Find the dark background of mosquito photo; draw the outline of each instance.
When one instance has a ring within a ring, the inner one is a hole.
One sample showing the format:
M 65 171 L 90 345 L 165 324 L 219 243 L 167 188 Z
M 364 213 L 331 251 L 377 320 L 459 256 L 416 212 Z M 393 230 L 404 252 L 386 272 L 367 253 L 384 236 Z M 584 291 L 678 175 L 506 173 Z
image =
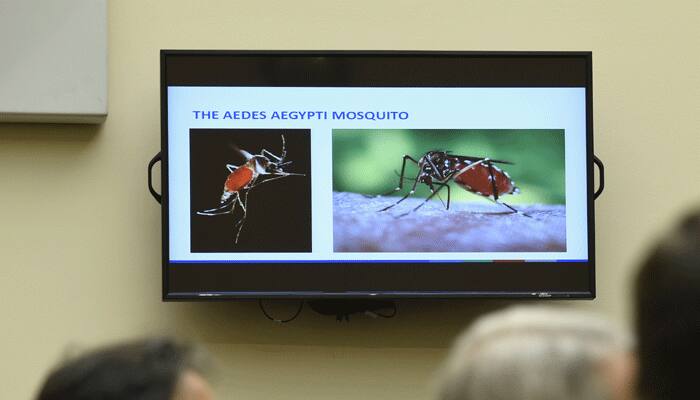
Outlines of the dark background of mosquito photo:
M 191 252 L 311 252 L 311 180 L 310 157 L 310 131 L 297 129 L 192 129 L 190 133 L 191 227 Z M 197 215 L 197 212 L 219 206 L 224 184 L 229 174 L 226 164 L 240 166 L 246 162 L 246 158 L 237 151 L 236 147 L 253 154 L 259 154 L 263 148 L 280 157 L 282 150 L 281 134 L 286 138 L 287 160 L 293 162 L 283 169 L 288 172 L 305 174 L 305 176 L 289 176 L 256 186 L 249 190 L 247 216 L 237 244 L 233 241 L 236 233 L 235 224 L 242 216 L 242 211 L 238 205 L 233 214 L 210 216 Z
M 507 130 L 459 130 L 437 129 L 393 130 L 361 130 L 335 129 L 333 134 L 334 244 L 335 251 L 346 252 L 566 252 L 564 129 Z M 438 195 L 415 212 L 410 212 L 431 194 L 427 185 L 418 183 L 415 194 L 383 213 L 378 211 L 396 202 L 410 190 L 418 171 L 416 163 L 407 161 L 403 190 L 379 197 L 397 187 L 404 153 L 417 160 L 429 150 L 449 151 L 453 154 L 509 161 L 513 164 L 493 164 L 508 173 L 519 189 L 520 194 L 504 195 L 499 199 L 532 217 L 528 218 L 486 198 L 467 191 L 451 181 L 451 208 L 446 211 L 447 190 L 443 189 Z

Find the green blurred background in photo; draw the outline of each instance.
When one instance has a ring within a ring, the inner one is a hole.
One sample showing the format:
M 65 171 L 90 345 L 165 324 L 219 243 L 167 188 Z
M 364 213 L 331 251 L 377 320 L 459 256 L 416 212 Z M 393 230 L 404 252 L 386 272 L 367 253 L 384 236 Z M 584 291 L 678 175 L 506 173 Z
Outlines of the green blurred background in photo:
M 564 129 L 509 130 L 461 130 L 439 129 L 375 130 L 353 129 L 335 129 L 333 133 L 333 191 L 352 192 L 372 195 L 386 193 L 397 186 L 403 154 L 409 154 L 417 160 L 428 150 L 445 150 L 457 155 L 463 155 L 511 161 L 514 165 L 499 164 L 501 168 L 507 171 L 521 191 L 518 195 L 503 196 L 503 201 L 514 204 L 565 204 Z M 453 184 L 452 201 L 487 201 L 481 197 L 465 191 Z M 406 176 L 414 179 L 418 171 L 416 164 L 409 161 L 406 168 Z M 415 196 L 424 197 L 430 193 L 426 185 L 419 184 Z M 395 195 L 407 193 L 413 181 L 405 181 L 405 189 Z M 441 198 L 446 199 L 446 194 L 441 193 Z

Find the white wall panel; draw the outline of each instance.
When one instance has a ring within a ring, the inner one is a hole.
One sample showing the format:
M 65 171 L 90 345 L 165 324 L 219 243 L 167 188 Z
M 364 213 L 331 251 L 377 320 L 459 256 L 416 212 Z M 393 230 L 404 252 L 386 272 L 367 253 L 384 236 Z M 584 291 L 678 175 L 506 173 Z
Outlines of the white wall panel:
M 103 122 L 107 114 L 107 0 L 0 0 L 0 122 L 41 122 L 96 123 Z

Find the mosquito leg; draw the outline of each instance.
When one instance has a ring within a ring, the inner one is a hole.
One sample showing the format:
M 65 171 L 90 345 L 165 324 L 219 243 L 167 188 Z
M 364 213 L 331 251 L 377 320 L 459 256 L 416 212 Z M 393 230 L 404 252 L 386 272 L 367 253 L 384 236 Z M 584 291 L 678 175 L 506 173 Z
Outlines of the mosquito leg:
M 418 181 L 418 177 L 420 176 L 421 172 L 419 171 L 414 181 L 411 189 L 409 192 L 396 202 L 380 210 L 378 210 L 378 212 L 382 212 L 387 210 L 397 205 L 413 194 L 415 193 L 415 191 Z M 405 165 L 405 158 L 404 160 L 404 167 Z M 402 170 L 402 177 L 403 175 L 403 168 Z M 397 189 L 398 191 L 401 187 L 401 186 Z M 401 179 L 401 184 L 403 180 L 404 179 Z M 410 159 L 410 156 L 406 156 L 404 157 L 409 157 Z
M 240 234 L 244 223 L 247 216 L 247 206 L 248 190 L 243 195 L 243 199 L 241 202 L 240 195 L 237 200 L 243 210 L 243 214 L 240 220 L 234 225 L 234 229 L 237 228 L 235 240 L 236 245 L 239 239 Z
M 252 188 L 257 186 L 263 183 L 286 177 L 286 175 L 281 175 L 283 176 L 278 176 L 268 179 L 259 181 L 252 184 L 248 186 L 248 189 L 252 189 Z
M 496 202 L 500 204 L 501 204 L 518 214 L 520 214 L 524 216 L 529 218 L 533 218 L 532 216 L 526 213 L 516 209 L 513 207 L 505 203 L 501 202 Z
M 280 171 L 282 172 L 265 172 L 258 174 L 261 176 L 266 176 L 270 175 L 272 176 L 276 176 L 278 175 L 283 177 L 288 176 L 307 176 L 304 174 L 299 173 L 295 173 Z
M 250 189 L 261 184 L 275 180 L 283 178 L 290 176 L 306 176 L 303 174 L 288 173 L 278 174 L 274 174 L 270 173 L 272 174 L 261 175 L 264 176 L 274 176 L 274 177 L 256 182 L 249 186 L 248 185 L 248 189 Z
M 434 183 L 429 183 L 429 188 L 430 186 L 431 193 L 435 192 L 435 188 L 433 184 Z M 440 195 L 438 194 L 437 196 L 440 201 L 444 207 L 446 207 L 447 210 L 447 207 L 445 203 L 442 199 Z
M 212 216 L 228 214 L 232 213 L 235 207 L 235 197 L 224 204 L 216 208 L 209 209 L 197 212 L 196 215 Z M 230 207 L 227 211 L 226 209 Z
M 260 154 L 266 157 L 270 157 L 274 159 L 277 163 L 282 163 L 277 166 L 279 166 L 286 165 L 290 163 L 291 163 L 291 161 L 287 162 L 283 162 L 286 156 L 286 142 L 284 136 L 285 135 L 281 135 L 282 143 L 282 151 L 281 156 L 278 156 L 271 152 L 263 148 Z
M 489 200 L 491 200 L 498 204 L 502 205 L 506 207 L 515 213 L 522 215 L 529 218 L 533 218 L 532 216 L 517 209 L 503 202 L 491 199 Z
M 389 195 L 401 190 L 403 187 L 403 185 L 405 177 L 405 172 L 406 162 L 407 160 L 411 160 L 413 162 L 418 165 L 419 163 L 418 161 L 413 158 L 409 155 L 404 155 L 403 158 L 401 172 L 399 176 L 399 182 L 398 186 L 394 189 L 388 192 L 381 195 L 381 196 L 385 196 Z M 415 185 L 414 183 L 413 190 L 415 190 Z
M 412 182 L 412 181 L 416 181 L 415 180 L 414 178 L 407 177 L 402 178 L 405 180 L 408 180 Z M 400 175 L 398 171 L 396 170 L 394 170 L 394 174 L 398 177 L 400 177 Z
M 283 158 L 276 155 L 265 149 L 262 149 L 261 154 L 265 156 L 270 157 L 274 159 L 278 162 L 282 161 L 283 159 Z
M 438 191 L 443 187 L 445 187 L 447 190 L 447 199 L 446 210 L 449 210 L 450 202 L 450 191 L 451 191 L 450 187 L 447 183 L 443 182 L 435 182 L 436 185 L 440 185 L 442 187 L 438 189 Z
M 212 216 L 223 215 L 232 213 L 233 209 L 233 207 L 227 211 L 223 211 L 219 212 L 221 208 L 205 210 L 196 212 L 197 215 L 208 216 Z
M 434 189 L 434 185 L 439 185 L 440 187 L 436 190 L 439 192 L 443 187 L 447 187 L 447 203 L 445 204 L 442 199 L 439 193 L 436 193 L 435 194 L 441 202 L 446 209 L 447 210 L 449 210 L 450 200 L 450 187 L 447 183 L 438 181 L 429 184 L 430 188 L 431 188 L 431 192 L 436 192 L 435 187 Z
M 241 207 L 244 213 L 244 216 L 247 212 L 247 201 L 248 191 L 246 191 L 243 196 L 245 200 L 241 201 L 241 195 L 237 196 L 237 201 Z
M 447 183 L 438 181 L 430 183 L 431 191 L 431 192 L 435 192 L 435 189 L 433 185 L 440 185 L 440 188 L 437 189 L 438 192 L 443 188 L 441 187 L 446 187 L 447 191 L 447 203 L 444 202 L 439 194 L 440 193 L 436 193 L 436 195 L 446 209 L 447 210 L 449 210 L 450 200 L 450 187 Z
M 450 203 L 451 197 L 451 191 L 450 187 L 448 183 L 453 177 L 453 176 L 458 172 L 454 171 L 446 175 L 445 179 L 438 181 L 433 182 L 434 184 L 446 187 L 447 189 L 447 199 L 446 210 L 449 210 Z
M 491 182 L 492 189 L 493 193 L 493 197 L 496 202 L 498 201 L 499 197 L 498 189 L 497 188 L 496 179 L 491 161 L 487 161 L 487 165 L 489 172 L 489 179 Z
M 489 160 L 487 164 L 489 172 L 489 178 L 491 182 L 493 193 L 493 197 L 491 200 L 498 204 L 500 204 L 506 207 L 515 213 L 520 214 L 527 217 L 532 218 L 531 216 L 523 212 L 518 210 L 511 206 L 503 202 L 499 201 L 499 195 L 496 183 L 496 179 L 491 161 Z
M 283 160 L 286 158 L 286 141 L 284 135 L 281 134 L 282 148 L 280 159 Z
M 441 185 L 437 190 L 432 193 L 422 202 L 417 206 L 411 210 L 398 216 L 398 217 L 402 217 L 407 215 L 418 210 L 435 196 L 438 195 L 439 191 L 444 187 L 447 186 L 448 188 L 450 187 L 446 184 L 441 184 Z
M 447 211 L 448 209 L 446 204 L 440 195 L 438 194 L 437 196 L 439 200 L 440 200 L 444 207 L 445 205 L 446 209 Z

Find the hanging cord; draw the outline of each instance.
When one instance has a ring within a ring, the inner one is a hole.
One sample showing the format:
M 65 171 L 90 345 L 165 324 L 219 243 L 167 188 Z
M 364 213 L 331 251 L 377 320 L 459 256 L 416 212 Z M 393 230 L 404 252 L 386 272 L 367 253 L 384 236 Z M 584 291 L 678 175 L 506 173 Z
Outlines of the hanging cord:
M 279 323 L 287 323 L 292 321 L 296 319 L 300 314 L 303 309 L 304 304 L 304 300 L 300 300 L 298 308 L 294 315 L 287 319 L 278 319 L 271 316 L 265 309 L 262 299 L 257 301 L 261 311 L 265 316 L 265 317 L 274 322 Z
M 368 311 L 370 310 L 365 311 L 365 314 L 371 317 L 375 318 L 379 317 L 388 319 L 391 318 L 395 317 L 397 314 L 397 306 L 395 302 L 391 302 L 392 307 L 392 311 L 388 314 L 382 313 L 375 311 Z

